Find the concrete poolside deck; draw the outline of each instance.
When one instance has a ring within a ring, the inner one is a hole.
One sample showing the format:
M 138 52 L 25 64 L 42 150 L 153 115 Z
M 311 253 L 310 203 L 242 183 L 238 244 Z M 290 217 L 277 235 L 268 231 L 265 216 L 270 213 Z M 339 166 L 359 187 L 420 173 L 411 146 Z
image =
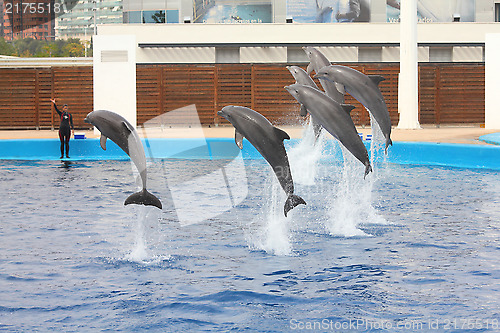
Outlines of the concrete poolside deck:
M 439 127 L 433 126 L 422 126 L 422 129 L 414 130 L 405 130 L 393 128 L 391 136 L 393 141 L 414 141 L 444 143 L 477 144 L 489 144 L 479 140 L 479 136 L 500 132 L 500 130 L 489 130 L 476 126 L 443 126 Z M 160 138 L 178 138 L 205 137 L 209 138 L 226 137 L 234 137 L 234 128 L 231 126 L 218 126 L 220 127 L 186 128 L 181 127 L 158 129 L 149 129 L 145 130 L 139 127 L 138 131 L 141 136 Z M 5 139 L 54 139 L 58 138 L 58 130 L 2 130 L 0 133 L 0 140 Z M 278 126 L 284 130 L 293 138 L 301 138 L 303 129 L 301 126 Z M 82 131 L 76 130 L 75 133 L 85 133 L 87 138 L 96 138 L 99 136 L 91 130 Z M 358 132 L 363 133 L 363 137 L 372 132 L 370 127 L 363 128 L 359 127 Z

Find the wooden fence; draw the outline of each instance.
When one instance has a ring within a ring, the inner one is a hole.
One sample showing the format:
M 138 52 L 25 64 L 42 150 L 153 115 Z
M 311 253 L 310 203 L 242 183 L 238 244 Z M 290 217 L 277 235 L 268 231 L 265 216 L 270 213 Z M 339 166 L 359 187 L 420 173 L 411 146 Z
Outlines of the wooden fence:
M 202 125 L 226 124 L 226 120 L 216 114 L 225 105 L 240 105 L 249 107 L 263 114 L 272 122 L 279 125 L 296 124 L 301 121 L 298 104 L 283 87 L 295 82 L 284 64 L 253 64 L 181 65 L 137 65 L 137 123 L 141 124 L 155 117 L 188 105 L 195 104 Z M 55 67 L 46 69 L 0 69 L 0 128 L 6 129 L 23 128 L 58 128 L 59 120 L 49 100 L 56 97 L 59 105 L 68 104 L 77 128 L 91 128 L 82 121 L 93 106 L 93 75 L 91 67 Z M 420 88 L 420 124 L 466 124 L 484 122 L 484 64 L 434 64 L 419 65 Z M 398 122 L 398 79 L 399 65 L 390 63 L 374 64 L 349 64 L 349 66 L 368 74 L 380 74 L 387 79 L 380 84 L 394 127 Z M 352 115 L 355 125 L 369 125 L 370 121 L 367 111 L 350 96 L 346 94 L 346 103 L 355 105 Z
M 60 122 L 57 114 L 51 104 L 50 99 L 55 98 L 61 110 L 63 104 L 68 104 L 69 110 L 73 117 L 75 127 L 82 128 L 90 128 L 83 121 L 87 113 L 91 111 L 93 106 L 93 73 L 91 67 L 60 67 L 47 69 L 0 69 L 0 128 L 58 128 Z

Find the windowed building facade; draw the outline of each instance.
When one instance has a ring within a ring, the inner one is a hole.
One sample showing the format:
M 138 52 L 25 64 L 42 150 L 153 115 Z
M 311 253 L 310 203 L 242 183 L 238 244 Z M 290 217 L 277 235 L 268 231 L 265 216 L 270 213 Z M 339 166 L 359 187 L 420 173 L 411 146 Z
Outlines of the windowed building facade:
M 65 13 L 56 18 L 55 33 L 57 38 L 65 39 L 72 38 L 78 38 L 82 40 L 90 40 L 96 26 L 102 24 L 121 24 L 123 21 L 122 0 L 69 0 L 74 2 L 73 6 L 65 11 Z
M 54 20 L 55 16 L 54 9 L 54 0 L 39 0 L 35 2 L 29 2 L 18 0 L 0 0 L 0 6 L 1 14 L 0 23 L 1 35 L 7 40 L 13 40 L 23 38 L 46 39 L 54 39 Z

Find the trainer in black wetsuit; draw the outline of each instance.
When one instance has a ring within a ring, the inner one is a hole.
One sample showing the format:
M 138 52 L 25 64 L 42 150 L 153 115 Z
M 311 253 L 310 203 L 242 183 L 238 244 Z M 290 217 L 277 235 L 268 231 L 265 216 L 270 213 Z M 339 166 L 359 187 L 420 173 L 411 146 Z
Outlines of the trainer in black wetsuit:
M 68 107 L 66 103 L 63 107 L 62 113 L 57 107 L 55 100 L 51 100 L 54 106 L 57 113 L 59 114 L 60 118 L 59 136 L 61 144 L 60 148 L 61 152 L 61 158 L 65 157 L 64 156 L 64 149 L 66 149 L 66 157 L 69 158 L 69 142 L 71 135 L 71 131 L 74 130 L 72 116 L 68 111 L 67 113 Z

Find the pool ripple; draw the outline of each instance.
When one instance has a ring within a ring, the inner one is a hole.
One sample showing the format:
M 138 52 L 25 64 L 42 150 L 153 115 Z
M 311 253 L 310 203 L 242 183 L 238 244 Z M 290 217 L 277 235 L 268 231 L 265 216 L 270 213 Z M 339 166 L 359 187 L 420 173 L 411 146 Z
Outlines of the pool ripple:
M 63 169 L 59 162 L 0 162 L 0 169 L 7 174 L 0 184 L 7 195 L 0 204 L 0 331 L 126 331 L 217 332 L 221 331 L 278 332 L 290 331 L 296 321 L 329 321 L 340 323 L 358 319 L 389 322 L 394 325 L 412 320 L 467 318 L 493 319 L 499 316 L 499 291 L 500 224 L 498 172 L 434 167 L 399 166 L 381 172 L 373 191 L 373 205 L 387 223 L 360 223 L 359 227 L 370 236 L 331 235 L 325 226 L 329 221 L 328 212 L 332 191 L 323 192 L 297 185 L 297 192 L 307 196 L 308 206 L 296 207 L 286 222 L 291 253 L 277 255 L 256 247 L 250 240 L 260 239 L 266 201 L 267 165 L 261 161 L 247 161 L 249 194 L 242 203 L 199 224 L 179 226 L 171 193 L 166 190 L 165 173 L 151 173 L 148 187 L 162 198 L 164 210 L 144 219 L 139 218 L 139 207 L 123 206 L 124 199 L 135 190 L 130 163 L 123 161 L 80 162 Z M 197 168 L 209 170 L 209 161 L 169 161 L 153 166 L 174 168 L 176 173 Z M 143 240 L 143 257 L 130 256 L 140 245 Z M 334 191 L 333 171 L 325 179 Z M 268 234 L 270 242 L 275 241 L 276 234 Z M 199 202 L 203 205 L 219 205 L 212 202 Z M 219 201 L 219 194 L 210 198 Z

